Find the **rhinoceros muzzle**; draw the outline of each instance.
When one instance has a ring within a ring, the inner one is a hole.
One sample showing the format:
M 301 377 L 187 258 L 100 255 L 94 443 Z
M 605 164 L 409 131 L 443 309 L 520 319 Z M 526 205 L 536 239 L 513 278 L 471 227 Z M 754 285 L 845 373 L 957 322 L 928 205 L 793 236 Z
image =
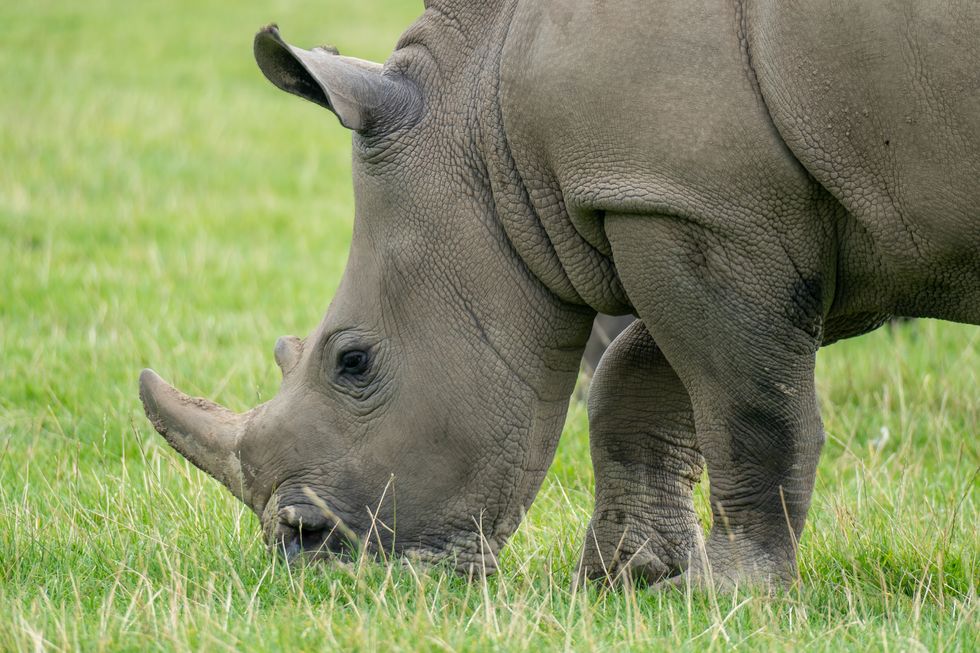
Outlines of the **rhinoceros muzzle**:
M 287 505 L 280 507 L 281 497 L 275 491 L 266 506 L 262 519 L 265 524 L 265 538 L 270 548 L 290 562 L 300 559 L 313 560 L 328 558 L 351 559 L 363 548 L 362 539 L 329 506 L 315 491 L 305 486 L 301 491 L 302 497 L 294 497 Z
M 349 559 L 353 558 L 358 548 L 356 542 L 339 522 L 324 516 L 310 521 L 295 521 L 289 518 L 281 519 L 274 528 L 270 543 L 273 549 L 291 563 L 301 558 L 311 560 L 330 558 Z

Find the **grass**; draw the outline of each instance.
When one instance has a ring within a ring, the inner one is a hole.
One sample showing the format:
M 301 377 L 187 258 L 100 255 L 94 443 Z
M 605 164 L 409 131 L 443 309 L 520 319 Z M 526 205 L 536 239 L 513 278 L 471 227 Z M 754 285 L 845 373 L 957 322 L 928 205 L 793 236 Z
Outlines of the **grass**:
M 273 394 L 279 382 L 270 347 L 281 333 L 305 334 L 317 324 L 340 277 L 351 227 L 349 138 L 324 111 L 279 93 L 262 79 L 250 57 L 253 30 L 276 19 L 292 42 L 311 45 L 329 39 L 347 53 L 382 60 L 422 5 L 414 1 L 211 3 L 151 0 L 137 3 L 37 1 L 0 4 L 4 36 L 0 46 L 0 390 L 0 650 L 346 649 L 509 650 L 769 649 L 977 650 L 979 625 L 977 589 L 980 572 L 978 493 L 978 329 L 921 320 L 833 346 L 820 356 L 819 381 L 829 438 L 819 472 L 817 491 L 801 554 L 802 587 L 773 599 L 751 594 L 721 597 L 591 589 L 572 595 L 569 584 L 590 506 L 591 479 L 584 409 L 573 406 L 557 458 L 534 507 L 502 559 L 502 573 L 486 582 L 469 583 L 440 571 L 370 564 L 286 568 L 261 548 L 257 522 L 225 492 L 170 451 L 144 419 L 135 392 L 138 369 L 150 364 L 183 388 L 241 410 Z

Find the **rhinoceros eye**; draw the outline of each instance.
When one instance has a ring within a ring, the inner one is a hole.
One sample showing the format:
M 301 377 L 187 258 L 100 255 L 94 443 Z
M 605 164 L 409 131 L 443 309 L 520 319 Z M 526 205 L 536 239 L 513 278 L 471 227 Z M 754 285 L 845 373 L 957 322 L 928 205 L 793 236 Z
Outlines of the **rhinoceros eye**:
M 368 352 L 361 350 L 348 350 L 341 353 L 338 358 L 338 366 L 341 372 L 346 375 L 355 376 L 363 374 L 368 368 L 370 358 Z

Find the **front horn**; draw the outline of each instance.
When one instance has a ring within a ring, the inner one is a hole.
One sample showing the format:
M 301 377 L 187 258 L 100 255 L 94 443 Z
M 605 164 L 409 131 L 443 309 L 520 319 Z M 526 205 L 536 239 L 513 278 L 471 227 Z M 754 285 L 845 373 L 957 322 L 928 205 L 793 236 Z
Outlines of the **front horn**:
M 172 387 L 151 369 L 144 369 L 140 376 L 140 396 L 147 416 L 155 428 L 167 441 L 170 445 L 197 467 L 212 476 L 227 488 L 240 500 L 249 505 L 244 488 L 241 464 L 237 451 L 237 444 L 244 427 L 245 417 L 203 398 L 189 396 Z

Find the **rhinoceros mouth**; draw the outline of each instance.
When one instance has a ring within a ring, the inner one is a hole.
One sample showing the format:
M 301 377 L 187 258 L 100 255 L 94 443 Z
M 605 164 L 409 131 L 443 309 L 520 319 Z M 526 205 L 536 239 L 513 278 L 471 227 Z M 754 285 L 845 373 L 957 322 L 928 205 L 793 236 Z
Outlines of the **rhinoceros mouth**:
M 496 556 L 488 551 L 474 550 L 473 541 L 459 542 L 454 544 L 447 542 L 423 544 L 419 542 L 406 546 L 395 546 L 393 541 L 386 546 L 379 537 L 366 534 L 361 537 L 354 535 L 346 525 L 325 517 L 308 523 L 298 523 L 290 519 L 280 519 L 274 529 L 269 546 L 289 564 L 304 562 L 332 562 L 347 563 L 354 562 L 362 556 L 377 562 L 447 568 L 465 577 L 493 575 L 497 567 Z

